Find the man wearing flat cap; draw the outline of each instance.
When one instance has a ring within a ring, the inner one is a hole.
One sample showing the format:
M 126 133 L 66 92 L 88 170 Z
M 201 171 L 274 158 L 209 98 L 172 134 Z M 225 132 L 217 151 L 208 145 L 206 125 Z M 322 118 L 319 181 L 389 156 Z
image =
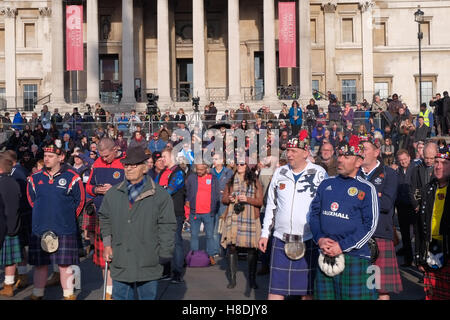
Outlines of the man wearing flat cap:
M 161 277 L 163 270 L 163 264 L 171 260 L 173 254 L 176 225 L 176 221 L 172 199 L 166 191 L 146 175 L 148 169 L 147 162 L 149 156 L 140 148 L 130 148 L 125 158 L 121 160 L 125 173 L 125 180 L 112 188 L 106 193 L 99 211 L 100 227 L 104 243 L 104 261 L 111 261 L 111 277 L 113 281 L 112 299 L 117 300 L 156 300 L 158 281 Z

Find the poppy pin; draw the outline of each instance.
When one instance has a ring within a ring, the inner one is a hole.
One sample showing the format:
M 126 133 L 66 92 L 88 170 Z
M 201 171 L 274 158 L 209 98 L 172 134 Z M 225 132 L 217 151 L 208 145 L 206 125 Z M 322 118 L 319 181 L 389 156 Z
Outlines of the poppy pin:
M 365 197 L 365 192 L 361 191 L 358 193 L 358 198 L 359 200 L 363 200 Z

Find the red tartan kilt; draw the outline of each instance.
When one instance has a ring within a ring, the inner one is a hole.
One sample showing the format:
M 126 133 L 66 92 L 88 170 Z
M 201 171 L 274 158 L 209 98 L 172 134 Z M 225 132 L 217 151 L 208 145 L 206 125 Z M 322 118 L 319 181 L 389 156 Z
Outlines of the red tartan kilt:
M 82 230 L 85 230 L 89 232 L 95 232 L 96 228 L 96 222 L 97 218 L 95 214 L 90 216 L 86 214 L 86 212 L 87 211 L 83 210 L 83 217 Z
M 379 255 L 375 263 L 380 269 L 380 287 L 378 290 L 379 293 L 398 293 L 403 291 L 402 283 L 398 265 L 396 255 L 394 244 L 392 240 L 377 238 L 375 238 L 378 246 L 379 251 Z
M 105 268 L 105 263 L 103 255 L 104 251 L 104 247 L 100 230 L 99 221 L 98 217 L 96 218 L 95 229 L 95 234 L 94 251 L 93 260 L 94 264 L 95 264 L 103 269 Z
M 448 262 L 446 266 L 438 270 L 426 270 L 424 277 L 424 283 L 426 296 L 426 300 L 450 300 L 450 262 Z

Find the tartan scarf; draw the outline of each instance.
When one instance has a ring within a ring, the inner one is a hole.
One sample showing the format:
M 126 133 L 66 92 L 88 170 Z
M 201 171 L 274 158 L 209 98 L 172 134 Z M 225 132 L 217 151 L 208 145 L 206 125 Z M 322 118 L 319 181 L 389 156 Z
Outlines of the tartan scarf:
M 131 184 L 127 179 L 127 183 L 128 195 L 129 201 L 131 205 L 134 204 L 134 203 L 136 199 L 141 193 L 147 181 L 146 175 L 145 174 L 143 178 L 139 183 L 135 184 Z

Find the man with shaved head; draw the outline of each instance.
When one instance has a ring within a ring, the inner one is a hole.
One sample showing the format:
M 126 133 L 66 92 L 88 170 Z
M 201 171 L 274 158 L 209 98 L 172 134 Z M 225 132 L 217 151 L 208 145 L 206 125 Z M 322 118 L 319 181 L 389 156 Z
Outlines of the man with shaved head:
M 93 164 L 90 176 L 86 186 L 86 192 L 94 198 L 94 204 L 97 211 L 100 207 L 104 196 L 111 187 L 123 181 L 124 177 L 124 169 L 123 164 L 119 161 L 125 157 L 118 151 L 118 148 L 115 143 L 111 138 L 102 138 L 97 145 L 98 152 L 100 156 Z M 105 263 L 103 255 L 104 245 L 100 230 L 98 217 L 97 217 L 95 228 L 95 251 L 93 259 L 94 263 L 104 269 L 105 267 Z M 111 300 L 112 290 L 112 280 L 108 273 L 107 286 L 107 300 Z

